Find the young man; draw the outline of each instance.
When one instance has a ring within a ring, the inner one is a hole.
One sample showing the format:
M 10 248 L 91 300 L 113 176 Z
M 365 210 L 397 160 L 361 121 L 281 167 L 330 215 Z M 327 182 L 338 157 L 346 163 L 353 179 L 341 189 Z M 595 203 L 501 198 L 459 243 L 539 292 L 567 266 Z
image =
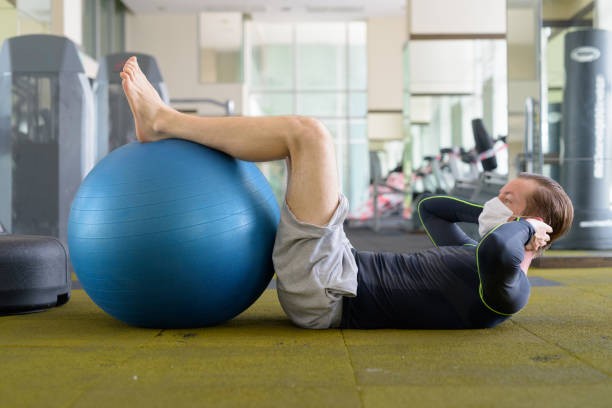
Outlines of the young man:
M 253 118 L 245 117 L 204 118 L 179 113 L 163 103 L 132 57 L 126 63 L 121 74 L 124 90 L 135 118 L 136 132 L 140 141 L 151 142 L 167 138 L 178 138 L 205 145 L 242 160 L 253 161 L 287 160 L 288 183 L 273 254 L 280 303 L 295 325 L 308 328 L 428 328 L 451 329 L 492 327 L 519 311 L 527 301 L 530 289 L 526 274 L 533 257 L 568 230 L 573 217 L 572 204 L 560 186 L 549 178 L 533 175 L 522 175 L 508 183 L 496 198 L 483 207 L 449 197 L 435 196 L 423 200 L 419 206 L 419 214 L 436 248 L 410 255 L 356 251 L 345 236 L 343 223 L 348 211 L 348 202 L 339 190 L 333 142 L 327 129 L 315 119 L 291 116 Z M 478 243 L 469 239 L 454 223 L 460 221 L 479 222 L 484 236 Z

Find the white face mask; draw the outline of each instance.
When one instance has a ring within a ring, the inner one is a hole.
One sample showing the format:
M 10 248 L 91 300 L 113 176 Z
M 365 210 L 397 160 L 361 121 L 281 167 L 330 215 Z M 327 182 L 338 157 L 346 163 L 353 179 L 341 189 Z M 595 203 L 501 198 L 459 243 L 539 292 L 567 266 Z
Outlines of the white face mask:
M 514 213 L 497 197 L 494 198 L 486 202 L 478 220 L 479 222 L 479 233 L 481 237 L 497 226 L 506 222 Z

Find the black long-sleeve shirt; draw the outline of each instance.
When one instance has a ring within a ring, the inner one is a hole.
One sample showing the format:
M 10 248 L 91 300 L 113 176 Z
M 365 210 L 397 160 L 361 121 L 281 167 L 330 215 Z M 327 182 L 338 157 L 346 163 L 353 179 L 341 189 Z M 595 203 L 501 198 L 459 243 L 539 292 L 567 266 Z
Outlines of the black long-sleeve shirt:
M 342 328 L 372 329 L 377 328 L 450 329 L 484 328 L 496 326 L 524 307 L 530 294 L 530 284 L 520 265 L 524 257 L 524 247 L 530 240 L 535 231 L 532 225 L 523 218 L 499 225 L 477 242 L 468 237 L 455 223 L 460 222 L 477 222 L 483 206 L 446 196 L 429 196 L 420 201 L 418 208 L 418 215 L 435 247 L 413 254 L 376 253 L 354 250 L 358 271 L 358 288 L 356 298 L 343 298 Z

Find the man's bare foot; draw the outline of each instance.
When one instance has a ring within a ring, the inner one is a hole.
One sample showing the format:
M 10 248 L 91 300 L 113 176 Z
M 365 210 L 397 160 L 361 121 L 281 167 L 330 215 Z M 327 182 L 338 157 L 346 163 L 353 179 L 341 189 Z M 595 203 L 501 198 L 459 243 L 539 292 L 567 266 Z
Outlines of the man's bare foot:
M 120 74 L 123 89 L 127 98 L 134 117 L 137 137 L 140 142 L 150 142 L 160 140 L 164 138 L 163 127 L 163 116 L 173 110 L 165 104 L 139 67 L 135 56 L 131 56 L 124 65 L 123 70 Z

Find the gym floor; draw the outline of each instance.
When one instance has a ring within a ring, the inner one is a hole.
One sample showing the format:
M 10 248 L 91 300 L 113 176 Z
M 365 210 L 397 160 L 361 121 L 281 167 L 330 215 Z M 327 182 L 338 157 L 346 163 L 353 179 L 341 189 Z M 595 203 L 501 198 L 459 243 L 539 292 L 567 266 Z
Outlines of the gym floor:
M 269 289 L 248 311 L 219 327 L 183 330 L 155 330 L 130 327 L 110 317 L 92 303 L 83 290 L 74 288 L 69 304 L 40 313 L 0 317 L 0 407 L 206 407 L 391 407 L 398 406 L 453 407 L 457 406 L 508 407 L 534 406 L 567 407 L 611 407 L 612 395 L 612 270 L 610 254 L 598 253 L 606 268 L 530 269 L 532 296 L 525 310 L 493 329 L 464 331 L 336 330 L 313 331 L 296 328 L 285 317 L 273 289 Z M 364 229 L 346 231 L 356 248 L 367 250 L 413 250 L 430 246 L 423 235 L 391 230 L 376 234 Z M 582 252 L 578 255 L 588 257 L 595 254 Z

